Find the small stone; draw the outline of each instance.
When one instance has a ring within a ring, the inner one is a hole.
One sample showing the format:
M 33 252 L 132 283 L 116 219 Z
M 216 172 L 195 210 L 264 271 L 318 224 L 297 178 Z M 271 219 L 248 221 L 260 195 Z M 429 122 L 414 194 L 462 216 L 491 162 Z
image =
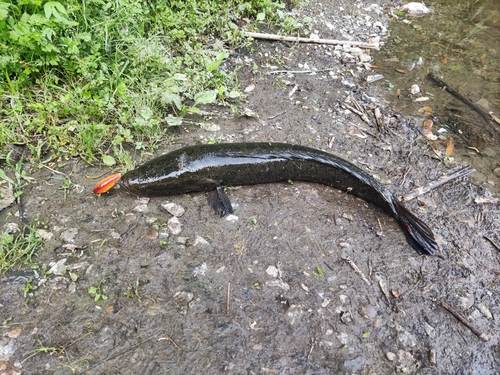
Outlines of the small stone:
M 344 333 L 345 332 L 341 332 L 335 336 L 337 337 L 337 338 L 341 344 L 346 345 L 347 345 L 349 341 L 349 337 L 348 334 Z
M 188 237 L 178 237 L 176 241 L 177 243 L 181 244 L 186 245 L 187 241 L 188 241 Z
M 135 207 L 134 207 L 133 211 L 138 212 L 146 212 L 148 211 L 148 207 L 147 204 L 143 204 L 139 205 Z
M 200 276 L 204 276 L 207 271 L 208 271 L 208 267 L 206 263 L 204 262 L 200 264 L 193 269 L 192 273 L 194 277 Z
M 424 322 L 423 325 L 424 329 L 428 335 L 429 337 L 434 338 L 435 336 L 435 329 L 430 325 L 426 322 Z
M 18 338 L 22 330 L 21 328 L 17 328 L 12 330 L 8 333 L 8 337 L 14 339 Z
M 435 364 L 437 363 L 436 356 L 436 351 L 432 349 L 429 352 L 429 359 L 430 363 Z
M 173 297 L 174 301 L 179 304 L 184 305 L 185 305 L 192 301 L 194 297 L 194 294 L 190 292 L 180 291 L 181 292 L 176 292 Z
M 16 349 L 15 341 L 11 339 L 9 339 L 5 337 L 0 337 L 0 363 L 6 361 L 8 361 L 10 358 L 14 353 Z
M 204 245 L 209 245 L 209 242 L 204 239 L 203 237 L 199 236 L 197 236 L 193 243 L 193 246 Z
M 493 319 L 493 316 L 490 310 L 482 303 L 477 303 L 476 306 L 479 311 L 488 319 L 490 320 Z
M 167 225 L 170 231 L 173 235 L 178 235 L 181 233 L 182 229 L 181 224 L 177 217 L 175 216 L 168 220 L 168 221 Z
M 37 229 L 35 233 L 45 241 L 46 241 L 50 240 L 53 236 L 53 233 L 47 230 L 43 229 Z
M 493 171 L 493 172 L 496 176 L 500 177 L 500 168 L 495 168 Z
M 4 226 L 5 230 L 4 231 L 5 234 L 11 234 L 16 233 L 20 231 L 20 228 L 18 224 L 16 223 L 6 223 Z
M 387 352 L 386 354 L 386 358 L 390 361 L 394 361 L 396 358 L 396 354 L 395 354 L 391 352 Z
M 182 216 L 185 212 L 185 209 L 181 206 L 175 203 L 166 203 L 162 205 L 163 208 L 172 215 L 178 217 Z
M 411 94 L 416 94 L 420 93 L 420 89 L 418 85 L 416 84 L 415 84 L 411 86 L 410 91 Z
M 277 287 L 286 291 L 288 291 L 290 288 L 288 284 L 281 280 L 270 280 L 272 281 L 268 281 L 264 284 L 268 287 Z
M 56 275 L 62 275 L 66 270 L 65 264 L 67 259 L 65 258 L 64 258 L 54 263 L 54 262 L 48 264 L 52 267 L 49 269 L 49 273 Z
M 155 229 L 151 229 L 149 230 L 148 230 L 146 234 L 146 238 L 150 239 L 154 239 L 158 238 L 159 233 Z
M 75 237 L 78 233 L 78 229 L 76 228 L 71 228 L 64 231 L 60 234 L 60 239 L 64 242 L 74 243 L 75 241 Z
M 278 275 L 278 269 L 274 266 L 269 266 L 266 270 L 266 272 L 268 275 L 276 278 Z

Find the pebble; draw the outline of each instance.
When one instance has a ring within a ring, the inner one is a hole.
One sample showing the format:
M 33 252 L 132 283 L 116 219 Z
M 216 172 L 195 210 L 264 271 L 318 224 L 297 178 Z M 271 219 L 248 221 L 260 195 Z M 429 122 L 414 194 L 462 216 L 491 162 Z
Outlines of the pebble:
M 175 216 L 168 220 L 167 225 L 170 231 L 173 235 L 178 235 L 181 233 L 182 229 L 181 224 L 177 217 Z
M 159 233 L 155 229 L 151 229 L 149 230 L 148 230 L 146 234 L 146 238 L 150 239 L 154 239 L 158 238 Z
M 58 261 L 54 263 L 55 262 L 48 264 L 52 267 L 49 270 L 49 272 L 55 275 L 62 275 L 66 270 L 65 264 L 67 259 L 65 258 L 63 258 Z
M 410 91 L 411 94 L 416 94 L 420 93 L 420 89 L 418 85 L 416 84 L 415 84 L 411 86 Z
M 500 177 L 500 168 L 495 168 L 493 171 L 493 172 L 496 176 Z
M 76 228 L 71 228 L 64 231 L 60 234 L 60 238 L 63 242 L 74 243 L 75 241 L 75 237 L 78 233 L 78 229 Z
M 434 338 L 435 336 L 435 329 L 430 325 L 426 322 L 424 322 L 423 325 L 424 329 L 429 337 Z
M 396 354 L 395 354 L 391 352 L 387 352 L 386 354 L 386 358 L 390 361 L 394 361 L 396 358 Z
M 0 337 L 0 362 L 4 362 L 9 360 L 12 355 L 13 354 L 14 354 L 16 348 L 15 341 L 11 339 L 9 339 L 5 337 Z
M 208 271 L 208 267 L 206 263 L 204 262 L 200 264 L 193 269 L 192 273 L 194 277 L 199 276 L 204 276 L 207 271 Z
M 417 343 L 416 338 L 410 333 L 405 329 L 403 327 L 396 323 L 395 325 L 396 329 L 398 332 L 398 338 L 401 343 L 406 346 L 411 347 L 415 347 Z
M 281 280 L 271 280 L 269 281 L 268 281 L 264 284 L 268 287 L 277 287 L 286 291 L 287 291 L 291 288 L 290 287 L 288 284 Z
M 148 207 L 147 204 L 143 204 L 136 206 L 133 210 L 133 211 L 138 212 L 146 212 L 148 211 Z
M 490 310 L 482 303 L 477 303 L 476 306 L 479 311 L 488 319 L 490 320 L 493 319 L 493 316 Z
M 197 236 L 194 241 L 193 244 L 193 246 L 204 245 L 209 245 L 209 242 L 204 239 L 203 237 L 199 236 Z
M 194 294 L 190 292 L 180 291 L 174 294 L 173 298 L 176 303 L 183 305 L 185 305 L 192 301 L 194 297 Z
M 53 235 L 53 233 L 44 229 L 37 229 L 35 233 L 45 241 L 52 239 Z
M 187 243 L 188 239 L 188 237 L 178 237 L 176 241 L 177 243 L 185 245 Z
M 162 205 L 163 208 L 172 215 L 176 217 L 180 217 L 185 213 L 185 209 L 181 206 L 175 203 L 166 203 Z
M 432 349 L 429 352 L 429 359 L 430 363 L 435 364 L 437 363 L 436 356 L 436 351 Z
M 5 230 L 4 231 L 5 234 L 11 234 L 16 233 L 20 231 L 20 228 L 18 224 L 16 223 L 6 223 L 4 226 Z
M 268 275 L 276 278 L 278 275 L 278 269 L 274 266 L 269 266 L 266 270 L 266 272 Z

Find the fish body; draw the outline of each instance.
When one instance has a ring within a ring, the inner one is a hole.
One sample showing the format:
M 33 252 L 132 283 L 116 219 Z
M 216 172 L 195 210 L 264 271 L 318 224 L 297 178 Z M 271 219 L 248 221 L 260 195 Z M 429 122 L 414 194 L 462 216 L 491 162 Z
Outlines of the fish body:
M 165 196 L 200 191 L 207 191 L 210 205 L 221 215 L 232 213 L 232 207 L 221 186 L 230 185 L 236 186 L 288 181 L 307 181 L 324 184 L 350 193 L 373 203 L 397 219 L 409 243 L 418 253 L 433 255 L 437 248 L 432 231 L 426 224 L 410 212 L 396 199 L 394 195 L 379 182 L 361 169 L 348 161 L 326 152 L 304 146 L 278 143 L 232 143 L 228 144 L 198 145 L 185 147 L 156 158 L 123 175 L 120 183 L 125 189 L 138 196 Z

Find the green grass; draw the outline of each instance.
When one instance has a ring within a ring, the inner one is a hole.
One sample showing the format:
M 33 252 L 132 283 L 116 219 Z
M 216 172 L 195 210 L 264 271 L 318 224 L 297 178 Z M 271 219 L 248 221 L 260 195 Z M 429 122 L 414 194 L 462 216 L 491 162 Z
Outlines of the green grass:
M 5 155 L 8 144 L 21 144 L 29 148 L 33 161 L 46 161 L 77 156 L 91 164 L 102 161 L 103 156 L 115 156 L 120 164 L 130 164 L 129 150 L 153 150 L 169 137 L 169 127 L 181 124 L 185 115 L 200 115 L 199 107 L 204 104 L 236 102 L 242 97 L 235 73 L 222 68 L 230 49 L 248 43 L 242 28 L 261 23 L 277 24 L 290 33 L 295 30 L 294 21 L 286 14 L 283 2 L 268 0 L 229 0 L 222 6 L 219 0 L 150 1 L 118 0 L 111 2 L 96 0 L 73 1 L 11 0 L 0 4 L 0 156 Z
M 32 257 L 42 244 L 43 240 L 36 232 L 36 226 L 26 226 L 23 232 L 19 230 L 13 233 L 7 233 L 5 232 L 0 234 L 0 274 L 9 269 L 12 268 L 21 261 L 25 264 L 32 265 Z

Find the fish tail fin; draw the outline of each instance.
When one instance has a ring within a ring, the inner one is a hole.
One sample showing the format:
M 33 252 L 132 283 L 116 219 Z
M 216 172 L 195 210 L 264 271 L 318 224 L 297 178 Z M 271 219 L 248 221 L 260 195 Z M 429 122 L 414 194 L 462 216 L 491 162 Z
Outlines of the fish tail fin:
M 394 201 L 397 213 L 397 218 L 409 244 L 420 254 L 430 255 L 434 255 L 438 249 L 438 246 L 435 240 L 432 230 L 420 219 L 404 207 L 402 203 Z

